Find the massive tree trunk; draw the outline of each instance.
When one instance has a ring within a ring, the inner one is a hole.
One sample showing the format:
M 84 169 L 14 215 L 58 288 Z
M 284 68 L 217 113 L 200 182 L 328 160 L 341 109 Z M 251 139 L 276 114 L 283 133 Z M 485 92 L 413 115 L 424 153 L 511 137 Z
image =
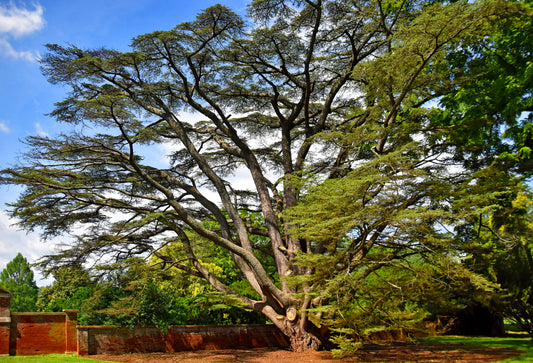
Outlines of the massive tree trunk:
M 290 341 L 291 349 L 295 352 L 316 351 L 324 347 L 319 337 L 316 336 L 307 331 L 301 329 L 297 324 L 292 326 L 292 324 L 285 330 L 285 334 L 289 337 Z
M 330 348 L 329 335 L 329 331 L 325 326 L 321 329 L 316 326 L 312 323 L 304 316 L 298 315 L 295 308 L 289 308 L 284 316 L 278 316 L 273 321 L 288 338 L 292 350 L 296 352 L 314 351 L 322 349 L 326 349 Z

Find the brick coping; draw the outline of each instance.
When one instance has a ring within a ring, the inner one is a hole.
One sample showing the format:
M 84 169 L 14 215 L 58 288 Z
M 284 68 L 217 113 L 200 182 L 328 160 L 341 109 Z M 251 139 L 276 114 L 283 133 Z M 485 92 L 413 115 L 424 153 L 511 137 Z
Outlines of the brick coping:
M 232 325 L 173 325 L 167 328 L 196 328 L 194 329 L 203 328 L 207 328 L 220 327 L 224 328 L 237 327 L 251 327 L 272 326 L 276 326 L 273 324 L 236 324 Z M 125 326 L 121 326 L 99 325 L 101 326 L 92 325 L 88 326 L 84 325 L 78 325 L 76 329 L 111 329 L 124 328 L 128 329 L 147 328 L 159 328 L 155 326 L 137 326 L 133 327 Z
M 26 316 L 55 316 L 53 315 L 61 316 L 65 316 L 65 312 L 11 312 L 11 315 Z

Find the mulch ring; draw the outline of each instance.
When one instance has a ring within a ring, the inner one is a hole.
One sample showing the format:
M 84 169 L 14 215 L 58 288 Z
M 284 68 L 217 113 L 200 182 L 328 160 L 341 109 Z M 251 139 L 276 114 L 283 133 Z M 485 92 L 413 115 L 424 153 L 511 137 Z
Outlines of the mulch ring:
M 493 348 L 459 344 L 447 344 L 420 342 L 394 342 L 386 344 L 368 344 L 354 354 L 340 359 L 334 359 L 329 351 L 297 353 L 277 348 L 265 348 L 189 351 L 170 353 L 133 353 L 121 355 L 92 355 L 87 357 L 108 361 L 134 363 L 147 362 L 230 362 L 271 363 L 285 362 L 289 363 L 306 362 L 416 362 L 494 362 L 513 357 L 519 356 L 522 352 L 514 349 L 506 348 Z

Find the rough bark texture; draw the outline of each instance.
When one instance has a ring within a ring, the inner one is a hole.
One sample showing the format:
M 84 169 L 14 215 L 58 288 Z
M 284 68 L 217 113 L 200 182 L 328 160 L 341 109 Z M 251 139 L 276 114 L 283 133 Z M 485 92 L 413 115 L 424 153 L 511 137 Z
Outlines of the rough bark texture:
M 307 331 L 303 330 L 297 325 L 290 323 L 284 332 L 290 339 L 291 349 L 295 352 L 303 352 L 320 350 L 323 346 L 322 342 L 318 337 Z

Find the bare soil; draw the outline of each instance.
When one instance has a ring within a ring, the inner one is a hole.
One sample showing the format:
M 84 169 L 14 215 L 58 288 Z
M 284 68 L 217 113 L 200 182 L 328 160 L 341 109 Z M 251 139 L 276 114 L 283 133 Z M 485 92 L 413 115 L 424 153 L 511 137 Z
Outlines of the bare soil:
M 496 362 L 508 358 L 519 356 L 522 352 L 513 349 L 503 348 L 493 348 L 456 344 L 446 344 L 419 342 L 395 342 L 386 344 L 368 344 L 354 354 L 340 359 L 334 359 L 329 351 L 297 353 L 277 348 L 268 348 L 217 350 L 190 351 L 170 353 L 134 353 L 122 355 L 92 355 L 87 357 L 108 361 L 133 363 L 148 362 L 164 363 L 171 362 L 221 362 L 272 363 L 285 362 L 290 363 L 309 362 L 420 362 Z

